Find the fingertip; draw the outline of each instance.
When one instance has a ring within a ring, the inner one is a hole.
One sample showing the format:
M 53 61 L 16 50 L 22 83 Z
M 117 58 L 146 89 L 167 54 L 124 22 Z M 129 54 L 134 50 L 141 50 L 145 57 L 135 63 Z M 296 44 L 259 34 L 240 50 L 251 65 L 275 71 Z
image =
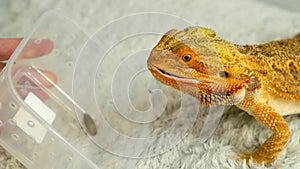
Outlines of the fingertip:
M 47 87 L 51 87 L 55 85 L 57 81 L 57 77 L 52 72 L 45 70 L 38 70 L 40 71 L 33 70 L 31 73 L 33 77 L 35 77 L 43 86 Z
M 36 39 L 32 39 L 28 41 L 24 48 L 22 52 L 22 57 L 25 58 L 32 58 L 45 55 L 50 53 L 53 49 L 54 48 L 54 44 L 51 40 L 47 39 L 41 39 L 43 40 Z
M 57 79 L 56 75 L 49 71 L 47 71 L 43 70 L 43 73 L 49 80 L 50 81 L 52 82 L 51 87 L 52 85 L 52 84 L 56 84 L 57 83 Z
M 47 39 L 43 39 L 41 42 L 40 46 L 41 52 L 40 54 L 42 55 L 50 53 L 53 49 L 54 48 L 54 44 L 52 40 Z
M 30 69 L 29 72 L 28 71 L 30 77 L 34 77 L 35 80 L 32 79 L 26 76 L 22 76 L 18 81 L 17 83 L 20 85 L 26 84 L 26 83 L 30 82 L 31 85 L 36 86 L 37 86 L 36 83 L 38 83 L 46 87 L 50 87 L 54 86 L 57 82 L 57 77 L 52 72 L 45 70 L 34 69 Z

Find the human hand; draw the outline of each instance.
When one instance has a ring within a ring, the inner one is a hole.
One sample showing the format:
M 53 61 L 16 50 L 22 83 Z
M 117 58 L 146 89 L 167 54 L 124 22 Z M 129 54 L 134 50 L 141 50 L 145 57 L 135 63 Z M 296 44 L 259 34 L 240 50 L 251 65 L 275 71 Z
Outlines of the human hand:
M 35 41 L 33 40 L 29 40 L 20 55 L 21 58 L 32 58 L 42 56 L 47 54 L 51 52 L 53 48 L 54 45 L 53 45 L 52 41 L 48 40 L 44 39 L 46 40 L 41 40 L 38 44 L 33 42 Z M 7 61 L 22 40 L 22 38 L 0 38 L 0 72 L 3 70 L 6 65 L 5 61 Z M 44 86 L 49 87 L 53 86 L 53 84 L 55 84 L 57 80 L 55 75 L 51 72 L 44 70 L 39 70 L 40 73 L 34 70 L 32 70 L 31 74 L 41 82 Z M 25 97 L 28 93 L 28 92 L 32 92 L 37 95 L 40 99 L 44 100 L 47 98 L 47 94 L 37 88 L 37 89 L 31 88 L 33 89 L 28 89 L 26 93 L 18 91 L 21 97 Z M 18 85 L 23 85 L 27 82 L 32 80 L 25 77 L 23 77 L 18 81 Z M 35 86 L 34 83 L 30 83 L 34 86 Z
M 19 44 L 22 39 L 21 38 L 11 39 L 7 39 L 1 38 L 0 41 L 0 70 L 1 72 L 4 67 L 5 67 L 5 63 L 1 61 L 5 61 L 9 59 L 13 52 Z

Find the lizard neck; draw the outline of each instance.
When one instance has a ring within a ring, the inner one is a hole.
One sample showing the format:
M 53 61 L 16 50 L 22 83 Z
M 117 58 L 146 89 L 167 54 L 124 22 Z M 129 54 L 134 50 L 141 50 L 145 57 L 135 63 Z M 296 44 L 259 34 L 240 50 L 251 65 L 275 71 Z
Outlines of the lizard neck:
M 257 45 L 243 45 L 245 46 L 236 45 L 237 50 L 245 57 L 244 61 L 247 66 L 253 73 L 253 74 L 258 80 L 261 83 L 262 87 L 266 92 L 278 97 L 282 97 L 283 98 L 300 102 L 300 91 L 299 87 L 300 83 L 300 58 L 299 60 L 300 52 L 300 36 L 299 34 L 294 37 L 290 39 L 279 40 Z

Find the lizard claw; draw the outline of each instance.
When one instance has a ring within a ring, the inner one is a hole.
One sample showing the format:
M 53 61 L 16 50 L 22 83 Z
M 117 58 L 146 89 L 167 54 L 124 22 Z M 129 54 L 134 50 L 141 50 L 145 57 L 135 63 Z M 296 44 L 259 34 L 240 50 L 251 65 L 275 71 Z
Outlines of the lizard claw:
M 247 152 L 243 154 L 238 153 L 236 156 L 230 156 L 230 158 L 234 160 L 239 162 L 243 162 L 245 160 L 248 165 L 249 165 L 250 160 L 253 161 L 251 154 L 251 152 Z
M 276 159 L 276 157 L 268 156 L 264 156 L 260 154 L 258 154 L 260 153 L 256 151 L 254 152 L 246 152 L 242 154 L 237 154 L 237 156 L 233 157 L 232 158 L 237 161 L 241 161 L 245 160 L 247 164 L 248 166 L 250 162 L 250 161 L 254 163 L 260 164 L 261 165 L 265 165 L 270 163 Z
M 237 161 L 244 161 L 245 160 L 247 164 L 248 166 L 250 161 L 254 162 L 257 161 L 253 159 L 252 154 L 254 153 L 250 152 L 246 152 L 242 154 L 239 153 L 235 159 Z

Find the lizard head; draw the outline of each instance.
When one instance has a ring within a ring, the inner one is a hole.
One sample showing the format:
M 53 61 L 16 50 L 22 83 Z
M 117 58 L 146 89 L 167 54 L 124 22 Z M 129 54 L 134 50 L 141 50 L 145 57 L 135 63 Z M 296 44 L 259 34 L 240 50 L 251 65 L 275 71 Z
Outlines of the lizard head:
M 247 85 L 250 83 L 250 76 L 238 55 L 241 55 L 236 49 L 235 45 L 219 38 L 213 30 L 200 27 L 190 27 L 181 31 L 174 29 L 167 32 L 153 49 L 147 62 L 148 68 L 156 79 L 183 92 L 191 95 L 195 97 L 203 104 L 207 105 L 224 103 L 222 104 L 236 104 L 244 98 Z

